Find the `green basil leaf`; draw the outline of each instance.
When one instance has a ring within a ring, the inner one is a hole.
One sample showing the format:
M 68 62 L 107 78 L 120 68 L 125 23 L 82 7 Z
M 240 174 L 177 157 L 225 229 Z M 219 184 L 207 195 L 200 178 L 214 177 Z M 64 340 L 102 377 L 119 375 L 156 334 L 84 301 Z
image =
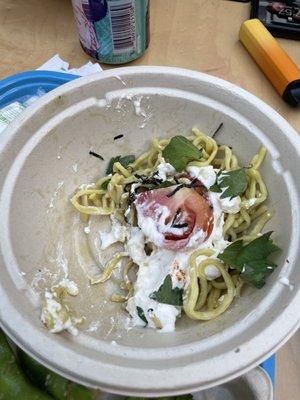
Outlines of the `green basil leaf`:
M 171 139 L 168 145 L 163 149 L 162 154 L 166 162 L 170 163 L 176 170 L 176 171 L 180 171 L 184 170 L 189 162 L 200 159 L 202 154 L 202 150 L 198 149 L 190 140 L 183 136 L 175 136 L 171 138 Z
M 124 167 L 128 167 L 127 166 L 135 161 L 135 156 L 133 155 L 128 155 L 121 157 L 119 160 L 120 164 Z
M 215 184 L 210 187 L 209 190 L 212 192 L 221 193 L 222 191 L 222 189 L 218 186 L 219 185 L 215 183 Z
M 247 187 L 247 179 L 245 171 L 243 168 L 237 170 L 226 172 L 222 172 L 217 174 L 216 182 L 210 189 L 210 191 L 221 193 L 223 188 L 224 191 L 220 197 L 221 199 L 225 198 L 230 197 L 231 199 L 240 195 L 244 193 Z
M 106 170 L 106 174 L 108 175 L 113 173 L 113 167 L 114 163 L 119 161 L 121 157 L 120 154 L 119 156 L 113 157 L 111 158 L 109 162 Z
M 167 275 L 163 283 L 158 290 L 150 294 L 150 298 L 157 301 L 157 302 L 167 304 L 178 306 L 182 306 L 183 304 L 183 289 L 176 287 L 173 290 L 172 283 L 172 279 L 170 275 Z
M 114 163 L 119 162 L 123 167 L 127 167 L 129 164 L 134 162 L 135 160 L 135 156 L 133 155 L 127 155 L 122 157 L 119 155 L 120 156 L 112 157 L 110 160 L 108 166 L 106 170 L 106 174 L 112 174 L 113 172 L 113 167 Z
M 259 288 L 263 286 L 268 275 L 272 273 L 277 266 L 275 263 L 268 258 L 271 253 L 281 250 L 278 246 L 273 243 L 272 239 L 270 239 L 272 232 L 268 232 L 244 246 L 241 240 L 236 241 L 229 246 L 217 257 L 232 268 L 238 270 L 241 274 L 241 278 L 245 281 L 251 283 Z
M 136 307 L 139 318 L 146 324 L 145 326 L 149 325 L 148 324 L 148 321 L 146 317 L 142 308 L 138 306 Z

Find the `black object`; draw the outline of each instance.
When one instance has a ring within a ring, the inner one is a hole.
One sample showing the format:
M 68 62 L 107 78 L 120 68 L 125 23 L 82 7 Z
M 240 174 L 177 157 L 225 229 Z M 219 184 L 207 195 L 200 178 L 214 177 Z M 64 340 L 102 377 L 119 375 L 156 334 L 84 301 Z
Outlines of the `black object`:
M 299 105 L 300 103 L 300 80 L 296 80 L 288 84 L 282 96 L 282 97 L 286 102 L 295 107 Z
M 251 5 L 251 18 L 258 18 L 274 36 L 298 40 L 300 40 L 300 0 L 283 0 L 279 1 L 265 0 L 252 0 Z

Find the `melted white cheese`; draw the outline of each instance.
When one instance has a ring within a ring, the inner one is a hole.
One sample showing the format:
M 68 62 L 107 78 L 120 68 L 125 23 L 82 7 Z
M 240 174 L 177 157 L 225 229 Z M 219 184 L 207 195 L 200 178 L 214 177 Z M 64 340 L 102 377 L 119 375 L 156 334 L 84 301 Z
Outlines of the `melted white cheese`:
M 163 162 L 161 162 L 157 167 L 157 172 L 156 177 L 162 180 L 162 181 L 166 181 L 168 176 L 174 176 L 174 175 L 176 172 L 175 168 L 169 163 Z
M 91 227 L 88 226 L 84 227 L 84 232 L 87 234 L 91 233 L 90 232 L 90 228 Z
M 137 205 L 138 220 L 139 228 L 134 228 L 132 235 L 127 244 L 126 249 L 132 258 L 139 266 L 137 282 L 140 282 L 135 287 L 135 296 L 139 292 L 137 301 L 131 299 L 129 313 L 136 312 L 136 306 L 141 307 L 146 315 L 148 309 L 155 309 L 153 300 L 149 303 L 150 300 L 148 295 L 156 290 L 162 284 L 165 277 L 171 270 L 172 263 L 180 258 L 179 264 L 184 272 L 187 267 L 188 259 L 194 248 L 200 249 L 209 248 L 213 249 L 215 253 L 214 258 L 225 249 L 230 243 L 224 240 L 223 235 L 224 215 L 222 211 L 222 204 L 218 193 L 209 192 L 209 199 L 213 207 L 214 225 L 212 232 L 209 238 L 205 240 L 206 234 L 200 229 L 191 236 L 186 250 L 174 252 L 161 249 L 156 250 L 150 257 L 147 257 L 144 251 L 144 245 L 145 241 L 150 241 L 158 245 L 163 243 L 164 239 L 163 233 L 166 229 L 164 222 L 169 212 L 167 208 L 163 206 L 157 206 L 155 212 L 157 215 L 159 228 L 162 232 L 158 232 L 157 225 L 152 218 L 143 216 L 142 205 Z M 215 279 L 220 276 L 220 272 L 215 266 L 211 265 L 205 269 L 205 274 L 209 280 Z M 138 321 L 138 325 L 143 325 L 143 321 L 137 316 L 132 322 Z M 145 287 L 149 283 L 151 289 L 149 293 Z M 207 257 L 201 256 L 202 258 L 196 261 L 199 262 Z M 176 283 L 172 278 L 174 285 Z M 146 267 L 146 275 L 144 270 Z M 141 295 L 144 300 L 141 300 Z
M 231 214 L 235 214 L 239 212 L 240 211 L 241 203 L 241 199 L 239 196 L 232 198 L 228 197 L 224 198 L 221 198 L 222 194 L 226 189 L 225 187 L 222 191 L 222 193 L 218 193 L 220 203 L 222 211 L 225 213 Z
M 208 197 L 213 209 L 214 226 L 209 238 L 205 240 L 206 233 L 201 230 L 195 231 L 190 238 L 186 250 L 173 251 L 157 248 L 147 257 L 144 248 L 146 242 L 152 242 L 159 247 L 164 241 L 164 232 L 168 231 L 177 234 L 182 234 L 186 228 L 173 228 L 165 223 L 170 211 L 167 207 L 153 204 L 155 218 L 145 217 L 142 204 L 137 204 L 136 208 L 138 220 L 138 227 L 126 228 L 124 232 L 116 223 L 112 222 L 112 232 L 106 233 L 107 239 L 100 237 L 104 246 L 118 241 L 125 242 L 125 249 L 131 258 L 139 267 L 132 297 L 128 300 L 127 309 L 131 316 L 133 326 L 145 326 L 145 322 L 139 316 L 137 307 L 141 308 L 148 322 L 148 327 L 159 328 L 163 332 L 174 331 L 176 318 L 181 314 L 181 307 L 160 303 L 148 297 L 154 292 L 158 290 L 163 283 L 167 275 L 171 275 L 173 287 L 183 288 L 188 285 L 188 260 L 194 249 L 213 249 L 214 253 L 211 257 L 216 258 L 230 243 L 223 238 L 224 213 L 235 213 L 239 211 L 241 201 L 239 197 L 231 199 L 230 198 L 220 199 L 222 193 L 208 192 Z M 217 170 L 214 170 L 212 166 L 204 167 L 195 167 L 191 166 L 186 169 L 191 177 L 199 179 L 208 189 L 215 183 Z M 167 163 L 163 162 L 157 167 L 157 176 L 163 180 L 175 173 L 174 168 Z M 208 265 L 205 269 L 205 274 L 208 280 L 214 280 L 220 276 L 219 270 L 213 265 Z M 208 258 L 200 255 L 197 259 L 197 264 Z
M 194 233 L 194 234 L 190 236 L 189 241 L 187 245 L 187 247 L 193 248 L 197 246 L 199 246 L 199 244 L 203 243 L 206 237 L 206 233 L 201 229 L 200 229 Z
M 168 232 L 172 234 L 181 235 L 188 229 L 188 227 L 180 228 L 176 228 L 171 226 L 171 222 L 167 224 L 165 222 L 170 215 L 170 211 L 166 206 L 162 206 L 154 203 L 153 211 L 155 216 L 151 217 L 145 217 L 144 213 L 143 204 L 137 204 L 136 207 L 138 219 L 138 224 L 146 238 L 150 242 L 154 243 L 159 247 L 163 244 L 164 240 L 164 233 Z
M 215 250 L 215 252 L 219 253 L 223 251 L 230 243 L 224 240 L 223 234 L 224 218 L 224 214 L 223 214 L 218 193 L 209 192 L 209 199 L 213 208 L 214 224 L 212 232 L 210 236 L 203 244 L 198 247 L 203 248 L 211 248 Z
M 218 268 L 213 265 L 207 265 L 204 271 L 207 280 L 214 280 L 221 276 L 221 273 L 220 273 Z M 198 265 L 203 261 L 207 259 L 207 257 L 203 255 L 201 255 L 197 257 L 197 263 Z M 218 252 L 216 252 L 209 258 L 216 258 L 216 257 L 218 254 Z
M 254 198 L 250 198 L 250 199 L 243 201 L 243 204 L 246 209 L 248 209 L 253 206 L 256 202 L 256 199 Z
M 199 167 L 195 166 L 191 166 L 187 167 L 187 171 L 192 178 L 196 178 L 200 180 L 204 186 L 208 189 L 215 184 L 216 180 L 217 174 L 219 170 L 214 168 L 210 165 L 211 166 Z M 227 188 L 223 188 L 222 193 L 218 193 L 220 203 L 222 211 L 230 214 L 234 214 L 240 211 L 241 200 L 239 196 L 230 199 L 230 197 L 222 198 L 221 200 L 221 196 Z M 249 207 L 254 204 L 251 198 L 249 201 Z M 223 171 L 224 175 L 228 171 Z M 255 198 L 254 201 L 255 203 Z
M 153 328 L 157 327 L 154 321 L 159 321 L 162 332 L 169 332 L 174 330 L 175 326 L 176 317 L 180 315 L 180 307 L 159 303 L 148 296 L 158 290 L 164 281 L 165 277 L 170 274 L 172 279 L 173 287 L 183 288 L 186 282 L 186 272 L 189 255 L 187 252 L 175 252 L 161 249 L 157 249 L 152 252 L 150 256 L 146 255 L 144 249 L 145 239 L 143 234 L 139 228 L 132 228 L 130 236 L 125 247 L 133 261 L 139 265 L 136 281 L 134 287 L 134 295 L 128 300 L 127 309 L 132 317 L 132 324 L 135 326 L 144 326 L 145 324 L 142 319 L 138 316 L 137 307 L 141 308 L 148 321 L 148 326 Z
M 99 231 L 100 238 L 101 242 L 101 248 L 102 250 L 107 248 L 111 245 L 118 242 L 124 242 L 126 238 L 127 228 L 127 227 L 119 223 L 115 218 L 111 217 L 111 231 L 109 232 Z
M 51 333 L 57 333 L 66 330 L 72 334 L 77 336 L 78 332 L 77 325 L 82 322 L 82 319 L 77 318 L 71 315 L 66 307 L 59 300 L 52 292 L 46 291 L 45 294 L 45 299 L 43 307 L 42 306 L 41 320 L 48 328 Z
M 205 269 L 205 275 L 208 280 L 214 280 L 219 277 L 221 276 L 221 275 L 217 267 L 213 265 L 208 265 Z
M 198 167 L 196 166 L 188 166 L 186 170 L 192 178 L 196 178 L 208 189 L 213 185 L 215 184 L 216 180 L 216 170 L 214 170 L 213 166 Z
M 147 242 L 152 242 L 156 244 L 157 246 L 161 246 L 163 244 L 164 238 L 163 234 L 158 231 L 156 223 L 153 218 L 149 217 L 145 217 L 143 214 L 143 209 L 142 205 L 137 205 L 136 207 L 138 218 L 138 224 L 141 230 L 145 236 Z
M 127 309 L 132 317 L 132 324 L 135 326 L 145 326 L 144 321 L 138 316 L 137 307 L 140 307 L 148 321 L 148 327 L 157 328 L 155 323 L 151 316 L 155 316 L 160 322 L 162 332 L 169 332 L 174 330 L 176 318 L 180 315 L 180 308 L 175 306 L 159 303 L 148 296 L 158 290 L 167 275 L 171 275 L 173 287 L 183 288 L 187 285 L 188 281 L 187 271 L 189 258 L 193 250 L 183 251 L 173 251 L 161 249 L 155 249 L 148 257 L 144 251 L 145 237 L 139 228 L 136 227 L 131 229 L 131 234 L 125 246 L 127 251 L 134 262 L 139 265 L 136 281 L 134 287 L 134 295 L 128 300 Z M 221 214 L 221 218 L 216 219 L 221 224 L 212 231 L 213 238 L 210 238 L 210 246 L 205 242 L 197 247 L 204 248 L 210 247 L 214 242 L 216 249 L 215 256 L 227 246 L 228 242 L 224 241 L 220 233 L 222 230 L 223 218 Z M 220 276 L 218 269 L 212 265 L 205 268 L 205 273 L 208 279 L 212 280 Z M 197 260 L 198 263 L 206 258 L 206 256 L 200 256 Z
M 145 245 L 145 238 L 141 230 L 137 227 L 133 227 L 129 232 L 127 243 L 125 244 L 125 248 L 126 250 L 135 264 L 140 265 L 140 263 L 144 262 L 146 257 L 147 257 L 144 249 Z
M 79 294 L 79 290 L 77 284 L 73 281 L 66 278 L 64 278 L 53 288 L 55 291 L 55 287 L 59 287 L 65 289 L 69 295 L 75 296 Z

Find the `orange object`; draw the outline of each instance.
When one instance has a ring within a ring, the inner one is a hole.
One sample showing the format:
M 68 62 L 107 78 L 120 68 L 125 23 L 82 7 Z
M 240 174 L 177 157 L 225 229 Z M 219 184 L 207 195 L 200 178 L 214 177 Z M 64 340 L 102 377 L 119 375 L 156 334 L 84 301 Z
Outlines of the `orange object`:
M 300 71 L 298 67 L 283 49 L 276 40 L 258 19 L 252 19 L 244 22 L 241 27 L 239 35 L 239 39 L 254 59 L 280 95 L 290 104 L 294 106 L 300 104 Z

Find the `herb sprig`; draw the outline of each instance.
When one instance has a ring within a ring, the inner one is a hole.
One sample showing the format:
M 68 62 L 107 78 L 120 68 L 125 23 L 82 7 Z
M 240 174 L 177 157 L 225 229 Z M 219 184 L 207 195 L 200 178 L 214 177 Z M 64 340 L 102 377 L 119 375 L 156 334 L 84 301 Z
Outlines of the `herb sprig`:
M 273 272 L 277 265 L 267 257 L 271 254 L 281 249 L 273 243 L 272 239 L 270 239 L 272 232 L 268 232 L 259 237 L 248 244 L 244 245 L 242 240 L 238 240 L 227 247 L 218 257 L 221 260 L 232 268 L 241 272 L 241 278 L 245 281 L 251 283 L 260 289 L 265 283 L 266 277 Z
M 221 199 L 229 197 L 231 199 L 240 195 L 244 193 L 247 187 L 247 179 L 245 171 L 243 168 L 227 172 L 219 171 L 217 175 L 215 184 L 210 187 L 210 191 L 215 192 L 221 193 L 223 191 L 222 195 L 220 197 Z
M 113 167 L 116 162 L 119 162 L 123 167 L 127 167 L 129 164 L 134 162 L 135 160 L 135 156 L 133 155 L 128 155 L 124 156 L 118 155 L 120 156 L 112 157 L 110 160 L 108 166 L 106 170 L 106 174 L 112 174 L 113 172 Z
M 158 290 L 150 294 L 150 298 L 160 303 L 168 304 L 176 306 L 182 306 L 183 304 L 183 289 L 177 287 L 173 288 L 171 275 L 167 275 L 163 283 Z
M 192 161 L 199 160 L 202 155 L 202 150 L 197 148 L 190 140 L 183 136 L 173 136 L 167 146 L 163 149 L 162 154 L 166 162 L 170 163 L 177 171 L 181 171 L 185 169 L 188 163 Z

